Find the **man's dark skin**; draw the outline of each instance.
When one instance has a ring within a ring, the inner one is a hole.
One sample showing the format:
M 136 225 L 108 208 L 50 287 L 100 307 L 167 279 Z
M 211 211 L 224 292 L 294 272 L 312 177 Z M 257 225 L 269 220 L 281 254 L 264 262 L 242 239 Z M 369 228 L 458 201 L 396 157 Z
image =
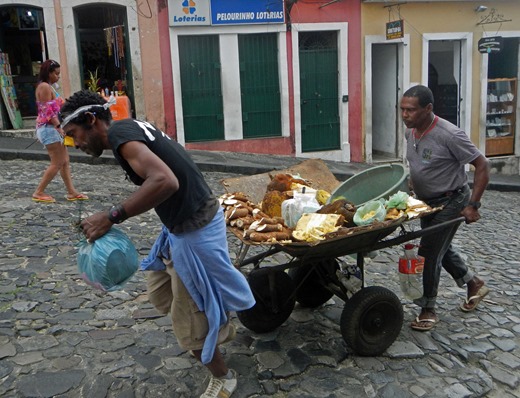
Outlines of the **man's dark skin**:
M 143 143 L 138 141 L 129 141 L 119 147 L 119 153 L 130 165 L 135 172 L 144 180 L 143 184 L 122 203 L 127 216 L 131 217 L 145 212 L 154 208 L 167 199 L 179 189 L 179 183 L 177 178 L 170 168 L 154 153 Z M 88 154 L 95 157 L 100 157 L 104 150 L 111 150 L 108 135 L 109 123 L 96 117 L 94 113 L 86 112 L 89 120 L 88 129 L 71 122 L 64 127 L 65 133 L 74 139 L 75 147 Z M 114 224 L 109 220 L 107 212 L 98 212 L 82 220 L 81 227 L 86 238 L 90 242 L 104 235 Z M 220 350 L 216 349 L 212 361 L 205 365 L 215 377 L 220 377 L 229 373 Z M 202 350 L 193 350 L 194 355 L 200 362 Z
M 403 121 L 407 128 L 415 129 L 417 137 L 420 137 L 429 129 L 435 116 L 433 112 L 433 104 L 429 104 L 425 107 L 420 106 L 418 97 L 402 97 L 400 107 Z M 489 164 L 486 158 L 482 154 L 470 163 L 475 168 L 474 175 L 474 182 L 470 202 L 479 202 L 489 182 Z M 465 217 L 465 222 L 469 224 L 477 221 L 481 218 L 478 209 L 473 206 L 468 205 L 462 210 L 461 215 Z M 484 284 L 483 280 L 476 276 L 467 283 L 468 291 L 467 297 L 469 298 L 475 295 Z M 419 316 L 419 320 L 424 319 L 432 319 L 439 320 L 433 309 L 425 309 L 423 308 Z M 472 301 L 463 304 L 465 308 L 471 307 Z M 417 323 L 421 326 L 427 326 L 427 323 Z

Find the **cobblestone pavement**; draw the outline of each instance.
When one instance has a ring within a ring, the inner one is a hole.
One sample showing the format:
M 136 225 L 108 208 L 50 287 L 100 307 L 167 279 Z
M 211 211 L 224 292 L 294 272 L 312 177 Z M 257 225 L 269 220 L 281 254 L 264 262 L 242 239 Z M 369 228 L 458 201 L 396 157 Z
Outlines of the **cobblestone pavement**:
M 62 182 L 58 177 L 47 190 L 58 199 L 56 204 L 33 203 L 30 196 L 48 162 L 13 160 L 0 162 L 0 237 L 0 397 L 198 397 L 207 383 L 208 371 L 176 344 L 168 317 L 157 317 L 147 300 L 143 273 L 138 272 L 122 291 L 105 294 L 86 285 L 78 275 L 75 245 L 80 237 L 72 225 L 82 216 L 108 207 L 126 196 L 134 189 L 117 166 L 72 164 L 76 187 L 91 196 L 91 200 L 82 204 L 67 202 Z M 395 343 L 380 357 L 362 357 L 354 355 L 342 338 L 339 325 L 344 302 L 336 297 L 317 309 L 295 308 L 288 320 L 274 332 L 257 334 L 243 327 L 237 318 L 232 318 L 238 332 L 236 339 L 222 347 L 229 365 L 239 373 L 239 386 L 234 397 L 520 397 L 520 263 L 518 256 L 520 245 L 520 194 L 488 191 L 483 199 L 482 220 L 477 224 L 462 227 L 454 243 L 464 243 L 463 253 L 473 270 L 486 279 L 492 292 L 474 313 L 462 313 L 459 307 L 465 292 L 443 273 L 441 284 L 438 311 L 441 321 L 432 332 L 413 332 L 408 325 L 418 311 L 401 294 L 398 283 L 397 262 L 401 247 L 383 249 L 366 266 L 366 285 L 385 286 L 398 295 L 404 305 L 405 323 Z M 146 255 L 160 229 L 156 214 L 149 212 L 124 222 L 119 227 L 130 236 L 142 256 Z M 231 174 L 205 173 L 215 192 L 224 193 L 219 181 Z M 235 237 L 229 236 L 230 251 L 234 256 L 239 246 Z M 268 258 L 273 262 L 285 262 L 284 254 Z

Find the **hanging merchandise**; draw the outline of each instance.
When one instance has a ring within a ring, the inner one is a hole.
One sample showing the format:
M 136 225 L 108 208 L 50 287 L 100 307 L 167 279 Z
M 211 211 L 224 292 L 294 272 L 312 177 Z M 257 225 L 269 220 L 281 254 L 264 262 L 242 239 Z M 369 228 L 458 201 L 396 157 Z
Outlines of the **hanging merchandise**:
M 114 62 L 117 68 L 118 66 L 119 68 L 119 57 L 118 36 L 118 32 L 117 27 L 113 27 L 112 29 L 113 41 L 113 48 Z
M 117 44 L 119 61 L 124 58 L 124 34 L 123 27 L 124 26 L 120 25 L 116 27 L 117 33 Z M 117 66 L 121 67 L 120 65 Z
M 15 129 L 20 129 L 23 127 L 23 123 L 21 114 L 11 72 L 8 54 L 0 52 L 0 89 L 1 93 L 0 96 L 3 100 L 13 127 Z M 0 126 L 1 129 L 5 126 Z
M 108 29 L 104 29 L 106 43 L 109 57 L 112 56 L 112 39 L 113 41 L 112 34 L 112 29 L 110 28 L 106 28 Z
M 118 25 L 112 27 L 104 28 L 105 38 L 108 52 L 108 56 L 114 56 L 114 63 L 116 67 L 121 68 L 122 66 L 121 60 L 124 59 L 125 50 L 124 49 L 124 25 Z

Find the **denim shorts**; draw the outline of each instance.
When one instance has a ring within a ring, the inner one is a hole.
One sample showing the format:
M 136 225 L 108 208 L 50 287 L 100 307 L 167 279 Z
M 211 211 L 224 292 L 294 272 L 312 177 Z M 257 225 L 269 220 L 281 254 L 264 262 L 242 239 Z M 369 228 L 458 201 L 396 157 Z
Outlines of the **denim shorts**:
M 58 142 L 61 143 L 63 142 L 63 138 L 55 128 L 51 125 L 46 125 L 42 126 L 36 130 L 36 134 L 39 141 L 45 146 Z

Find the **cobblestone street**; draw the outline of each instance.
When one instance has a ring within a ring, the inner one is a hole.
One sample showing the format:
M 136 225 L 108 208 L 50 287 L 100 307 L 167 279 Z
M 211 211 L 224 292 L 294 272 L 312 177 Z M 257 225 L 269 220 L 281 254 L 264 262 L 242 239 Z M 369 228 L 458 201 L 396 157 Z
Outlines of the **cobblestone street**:
M 48 161 L 9 160 L 0 162 L 0 276 L 0 397 L 79 397 L 100 398 L 163 397 L 186 398 L 198 397 L 207 385 L 208 371 L 177 345 L 169 317 L 157 317 L 147 300 L 144 272 L 138 272 L 123 290 L 106 294 L 85 284 L 78 274 L 75 246 L 81 237 L 73 224 L 81 218 L 117 203 L 135 189 L 119 166 L 72 163 L 73 177 L 76 189 L 89 195 L 91 200 L 83 202 L 67 202 L 62 181 L 57 176 L 46 191 L 58 200 L 53 204 L 33 203 L 31 196 Z M 399 288 L 397 267 L 401 246 L 381 250 L 366 266 L 366 286 L 385 286 L 398 295 L 404 305 L 405 321 L 397 341 L 380 357 L 362 357 L 354 355 L 342 338 L 339 324 L 344 302 L 335 296 L 318 309 L 296 307 L 288 320 L 278 329 L 266 334 L 257 334 L 245 328 L 235 316 L 238 338 L 222 347 L 226 362 L 239 373 L 238 388 L 232 397 L 318 398 L 323 397 L 481 397 L 520 398 L 520 193 L 487 191 L 482 200 L 482 219 L 476 224 L 461 226 L 455 240 L 472 270 L 485 279 L 491 291 L 475 312 L 464 313 L 458 308 L 466 294 L 446 273 L 442 273 L 438 303 L 439 324 L 430 332 L 413 332 L 408 325 L 417 314 L 417 308 L 405 299 Z M 146 255 L 160 231 L 159 219 L 153 211 L 127 220 L 118 227 L 130 236 L 142 258 Z M 208 172 L 204 175 L 217 195 L 225 192 L 220 179 L 238 175 Z M 239 241 L 230 233 L 228 241 L 232 258 L 238 252 Z M 267 259 L 273 262 L 286 262 L 285 254 L 281 253 Z

